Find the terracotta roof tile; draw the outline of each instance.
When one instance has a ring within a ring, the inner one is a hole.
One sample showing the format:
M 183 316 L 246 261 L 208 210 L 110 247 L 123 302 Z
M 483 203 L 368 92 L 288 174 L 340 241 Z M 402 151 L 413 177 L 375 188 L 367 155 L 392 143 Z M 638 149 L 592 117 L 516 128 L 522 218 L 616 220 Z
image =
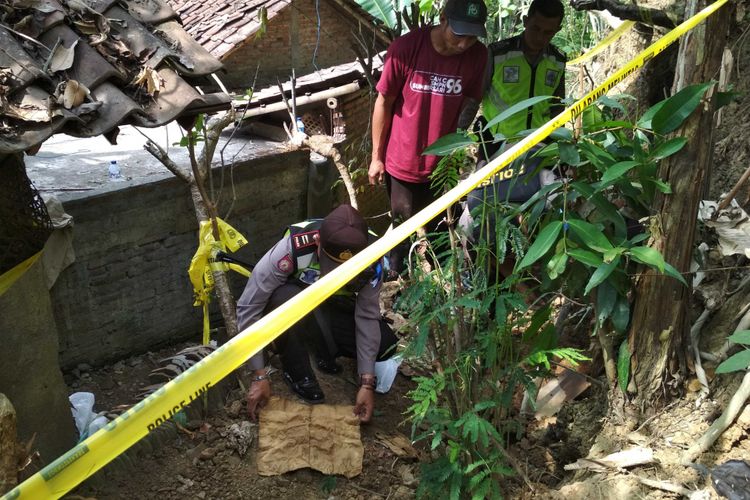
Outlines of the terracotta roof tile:
M 107 133 L 123 123 L 151 127 L 162 125 L 183 114 L 194 114 L 228 107 L 229 97 L 224 93 L 200 95 L 193 86 L 205 83 L 205 77 L 221 68 L 221 63 L 187 34 L 177 21 L 176 12 L 162 0 L 84 0 L 90 8 L 76 10 L 55 0 L 30 0 L 11 8 L 0 26 L 0 153 L 7 154 L 31 149 L 56 133 L 63 132 L 77 136 L 93 136 Z M 69 109 L 58 103 L 59 90 L 75 85 L 71 81 L 81 82 L 91 93 L 80 103 L 69 104 Z M 159 91 L 149 96 L 145 87 L 134 82 L 144 66 L 155 69 L 151 81 L 161 85 Z M 69 68 L 55 71 L 51 55 L 56 46 L 61 55 L 75 44 Z M 14 24 L 30 14 L 33 21 L 21 28 Z M 188 2 L 184 8 L 199 9 L 203 2 Z M 95 30 L 88 35 L 87 27 Z

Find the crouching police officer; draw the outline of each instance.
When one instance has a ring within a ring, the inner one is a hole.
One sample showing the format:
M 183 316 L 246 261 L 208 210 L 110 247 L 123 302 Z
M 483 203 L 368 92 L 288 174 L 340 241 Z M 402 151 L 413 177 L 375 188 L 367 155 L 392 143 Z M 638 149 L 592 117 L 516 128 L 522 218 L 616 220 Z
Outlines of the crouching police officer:
M 339 373 L 342 367 L 334 361 L 337 356 L 356 357 L 360 381 L 354 412 L 363 423 L 371 420 L 374 407 L 374 391 L 376 384 L 374 364 L 394 354 L 397 338 L 381 315 L 379 300 L 383 265 L 379 262 L 354 279 L 279 337 L 271 345 L 271 349 L 280 355 L 283 379 L 298 396 L 311 404 L 322 403 L 325 398 L 311 367 L 305 340 L 312 344 L 318 368 L 327 373 Z M 349 205 L 341 205 L 323 219 L 314 219 L 292 225 L 281 240 L 263 256 L 255 267 L 237 304 L 238 325 L 241 331 L 288 300 L 367 246 L 374 236 L 357 210 Z M 253 373 L 247 399 L 249 416 L 253 419 L 270 397 L 271 389 L 262 351 L 250 359 L 249 366 Z

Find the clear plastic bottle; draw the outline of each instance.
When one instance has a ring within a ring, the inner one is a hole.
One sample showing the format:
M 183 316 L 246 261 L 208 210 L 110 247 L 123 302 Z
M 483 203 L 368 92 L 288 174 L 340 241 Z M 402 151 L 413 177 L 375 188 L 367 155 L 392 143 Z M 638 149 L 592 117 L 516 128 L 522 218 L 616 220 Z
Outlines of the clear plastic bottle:
M 121 172 L 116 160 L 111 160 L 108 169 L 109 181 L 115 181 L 122 180 Z
M 296 122 L 296 127 L 299 132 L 303 134 L 305 133 L 305 130 L 304 123 L 300 117 L 297 117 Z

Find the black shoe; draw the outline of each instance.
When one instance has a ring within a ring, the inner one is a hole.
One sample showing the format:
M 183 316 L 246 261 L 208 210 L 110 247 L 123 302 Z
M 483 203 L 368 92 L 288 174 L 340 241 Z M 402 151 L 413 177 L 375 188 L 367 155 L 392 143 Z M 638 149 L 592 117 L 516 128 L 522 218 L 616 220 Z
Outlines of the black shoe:
M 321 357 L 316 357 L 316 364 L 319 369 L 325 373 L 334 375 L 342 372 L 342 366 L 333 360 L 327 360 Z
M 283 378 L 292 391 L 305 401 L 311 404 L 318 404 L 324 402 L 324 394 L 316 379 L 313 377 L 304 377 L 296 381 L 292 380 L 292 377 L 286 371 L 282 372 Z

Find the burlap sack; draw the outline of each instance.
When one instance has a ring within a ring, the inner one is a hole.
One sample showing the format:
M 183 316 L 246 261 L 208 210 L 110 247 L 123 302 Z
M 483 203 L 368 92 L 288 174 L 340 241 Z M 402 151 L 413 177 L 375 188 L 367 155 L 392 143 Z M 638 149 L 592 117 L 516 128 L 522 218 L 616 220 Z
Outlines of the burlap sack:
M 363 447 L 360 436 L 359 420 L 352 414 L 353 406 L 333 405 L 308 405 L 287 400 L 277 397 L 272 397 L 268 404 L 260 413 L 258 468 L 258 474 L 264 476 L 276 475 L 306 467 L 310 467 L 328 475 L 342 475 L 349 478 L 359 475 L 362 471 Z

